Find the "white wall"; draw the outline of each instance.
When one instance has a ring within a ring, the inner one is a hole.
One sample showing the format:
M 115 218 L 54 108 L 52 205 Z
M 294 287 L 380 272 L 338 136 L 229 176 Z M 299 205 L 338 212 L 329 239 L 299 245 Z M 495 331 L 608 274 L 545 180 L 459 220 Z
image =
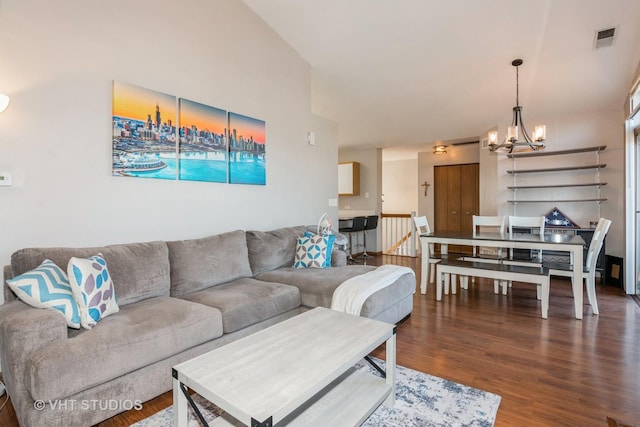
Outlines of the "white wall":
M 479 168 L 479 198 L 480 204 L 479 215 L 496 215 L 498 211 L 498 195 L 501 189 L 498 177 L 498 156 L 491 152 L 488 148 L 488 141 L 484 141 L 489 130 L 480 139 L 479 152 L 479 159 L 480 163 Z M 490 130 L 496 130 L 495 128 Z
M 381 207 L 382 181 L 382 157 L 381 150 L 376 148 L 358 149 L 350 150 L 346 149 L 340 150 L 338 154 L 339 162 L 360 162 L 360 194 L 357 196 L 339 196 L 339 210 L 372 210 L 379 214 Z
M 424 187 L 419 187 L 418 176 L 418 164 L 417 159 L 407 159 L 405 160 L 383 161 L 382 174 L 382 192 L 384 196 L 383 206 L 383 213 L 393 213 L 398 214 L 409 213 L 413 211 L 417 212 L 418 208 L 418 189 L 424 191 Z
M 12 251 L 28 246 L 85 246 L 150 240 L 195 238 L 235 229 L 270 229 L 282 226 L 316 223 L 320 215 L 327 210 L 337 225 L 337 208 L 328 206 L 328 198 L 337 198 L 337 125 L 311 114 L 310 66 L 242 2 L 234 0 L 116 0 L 102 1 L 66 0 L 3 0 L 0 4 L 0 91 L 12 96 L 9 108 L 0 117 L 0 171 L 13 173 L 14 186 L 0 188 L 0 264 L 8 264 Z M 111 88 L 112 80 L 119 80 L 265 120 L 267 136 L 267 186 L 258 186 L 111 177 Z M 306 145 L 306 131 L 316 132 L 317 146 Z

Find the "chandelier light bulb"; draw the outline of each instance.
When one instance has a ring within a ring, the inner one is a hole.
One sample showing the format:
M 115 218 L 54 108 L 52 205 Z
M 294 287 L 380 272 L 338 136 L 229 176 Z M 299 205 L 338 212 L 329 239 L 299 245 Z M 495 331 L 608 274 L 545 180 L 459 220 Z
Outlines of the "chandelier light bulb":
M 495 145 L 497 144 L 498 138 L 498 132 L 494 130 L 495 131 L 490 131 L 488 134 L 488 143 L 490 146 Z
M 546 138 L 546 126 L 544 125 L 536 125 L 534 129 L 534 139 L 536 142 L 540 142 L 545 140 Z

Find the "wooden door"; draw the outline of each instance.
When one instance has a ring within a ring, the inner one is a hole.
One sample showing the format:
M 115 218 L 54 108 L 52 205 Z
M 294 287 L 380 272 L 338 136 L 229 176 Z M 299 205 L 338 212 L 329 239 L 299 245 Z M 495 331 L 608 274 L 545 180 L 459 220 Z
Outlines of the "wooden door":
M 461 166 L 461 185 L 460 189 L 461 195 L 460 200 L 461 206 L 460 211 L 461 230 L 469 231 L 473 230 L 473 215 L 478 215 L 479 211 L 479 164 L 467 164 Z
M 435 220 L 434 229 L 441 231 L 459 231 L 461 226 L 460 218 L 459 211 L 460 213 L 461 204 L 459 196 L 461 184 L 461 165 L 454 165 L 445 167 L 439 166 L 434 168 L 434 186 L 436 190 L 434 194 Z M 452 193 L 458 195 L 458 197 L 451 197 Z
M 469 164 L 441 166 L 434 166 L 434 230 L 439 231 L 472 231 L 472 216 L 478 214 L 479 210 L 479 163 Z M 471 253 L 471 247 L 451 246 L 449 252 Z

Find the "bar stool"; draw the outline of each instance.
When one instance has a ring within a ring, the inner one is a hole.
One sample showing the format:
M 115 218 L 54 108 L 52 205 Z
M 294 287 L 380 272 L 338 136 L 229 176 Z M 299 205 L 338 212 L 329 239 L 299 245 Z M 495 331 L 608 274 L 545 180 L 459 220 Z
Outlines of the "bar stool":
M 363 216 L 357 216 L 352 219 L 352 223 L 351 227 L 338 228 L 341 233 L 347 233 L 349 236 L 349 255 L 347 261 L 351 263 L 355 263 L 355 259 L 352 256 L 353 249 L 352 238 L 353 233 L 364 232 L 367 218 Z
M 362 258 L 366 260 L 368 258 L 374 258 L 374 256 L 369 255 L 367 252 L 367 231 L 376 229 L 378 224 L 378 215 L 366 216 L 366 223 L 365 227 L 363 231 L 364 237 L 363 244 L 364 242 L 364 253 L 358 258 Z

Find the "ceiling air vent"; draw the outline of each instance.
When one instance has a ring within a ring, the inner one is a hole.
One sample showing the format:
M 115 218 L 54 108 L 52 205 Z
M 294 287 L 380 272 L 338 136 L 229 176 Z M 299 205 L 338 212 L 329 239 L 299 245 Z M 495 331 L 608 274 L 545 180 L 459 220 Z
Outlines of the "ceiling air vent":
M 610 28 L 602 30 L 596 31 L 595 34 L 594 44 L 594 48 L 600 48 L 608 46 L 612 46 L 614 44 L 616 29 L 614 26 L 614 28 Z

